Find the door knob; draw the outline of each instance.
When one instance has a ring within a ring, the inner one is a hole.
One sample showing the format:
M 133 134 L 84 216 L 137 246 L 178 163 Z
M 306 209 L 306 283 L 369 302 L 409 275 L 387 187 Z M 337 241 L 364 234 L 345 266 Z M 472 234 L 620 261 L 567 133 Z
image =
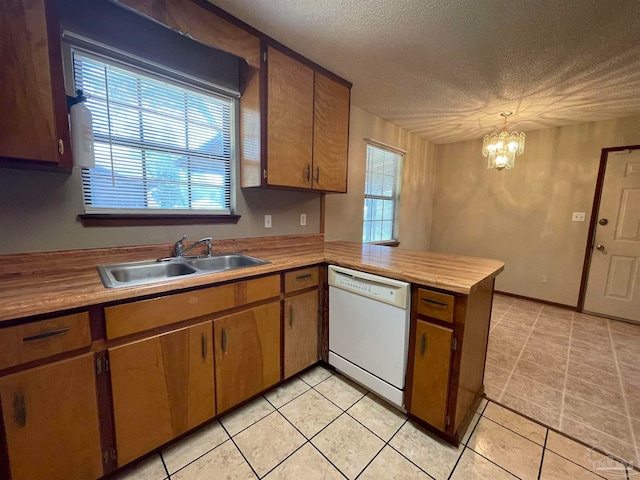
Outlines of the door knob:
M 605 249 L 604 245 L 599 244 L 599 245 L 596 246 L 596 250 L 600 251 L 604 251 Z
M 608 219 L 604 218 L 603 218 L 601 219 L 600 219 L 598 223 L 603 226 L 608 224 Z

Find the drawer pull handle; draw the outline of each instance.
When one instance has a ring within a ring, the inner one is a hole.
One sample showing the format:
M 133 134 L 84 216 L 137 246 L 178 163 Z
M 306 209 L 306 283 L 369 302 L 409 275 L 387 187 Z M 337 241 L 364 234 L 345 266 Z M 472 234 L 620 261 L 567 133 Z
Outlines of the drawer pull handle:
M 309 278 L 312 276 L 309 272 L 308 274 L 304 274 L 302 275 L 296 276 L 296 280 L 301 280 Z
M 450 306 L 446 303 L 445 303 L 430 299 L 425 297 L 421 297 L 421 300 L 424 302 L 429 303 L 441 308 L 447 308 Z
M 26 404 L 24 394 L 20 393 L 17 393 L 14 398 L 13 402 L 14 412 L 14 419 L 17 424 L 21 427 L 26 427 L 26 414 L 27 416 L 26 408 Z
M 317 183 L 319 182 L 320 174 L 320 170 L 318 165 L 316 168 L 316 175 L 315 182 Z
M 69 328 L 64 328 L 55 330 L 34 335 L 22 338 L 22 342 L 28 342 L 47 338 L 63 334 L 69 331 Z
M 226 353 L 227 338 L 226 331 L 225 329 L 222 329 L 222 349 L 223 353 Z
M 290 306 L 289 313 L 290 313 L 289 317 L 289 324 L 292 329 L 293 325 L 293 306 Z
M 420 354 L 423 355 L 424 355 L 426 347 L 426 334 L 423 333 L 421 337 L 420 344 Z
M 205 359 L 207 358 L 207 338 L 206 334 L 202 334 L 202 358 Z
M 305 167 L 306 173 L 306 182 L 308 183 L 310 182 L 311 168 L 310 164 L 307 164 L 306 169 Z

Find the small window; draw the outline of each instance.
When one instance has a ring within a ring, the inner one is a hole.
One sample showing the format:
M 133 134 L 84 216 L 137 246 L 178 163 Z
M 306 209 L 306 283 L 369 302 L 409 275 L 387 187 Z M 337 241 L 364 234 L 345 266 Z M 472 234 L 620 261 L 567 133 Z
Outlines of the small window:
M 94 168 L 83 169 L 82 176 L 85 213 L 214 214 L 231 215 L 232 164 L 234 156 L 234 130 L 235 98 L 228 97 L 132 66 L 73 48 L 73 67 L 75 88 L 82 90 L 88 98 L 86 105 L 92 111 L 96 162 Z
M 394 241 L 397 236 L 397 206 L 399 198 L 399 182 L 402 154 L 373 145 L 368 144 L 366 154 L 366 172 L 363 233 L 363 243 Z

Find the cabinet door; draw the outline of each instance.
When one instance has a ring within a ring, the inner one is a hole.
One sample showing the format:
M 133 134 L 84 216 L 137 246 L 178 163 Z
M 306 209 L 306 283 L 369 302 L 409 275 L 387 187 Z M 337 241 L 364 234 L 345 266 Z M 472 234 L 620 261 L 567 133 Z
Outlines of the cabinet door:
M 71 164 L 67 114 L 63 78 L 59 29 L 55 2 L 42 0 L 12 0 L 0 10 L 0 57 L 2 64 L 0 71 L 0 83 L 2 90 L 0 97 L 0 157 Z M 58 150 L 58 140 L 63 142 L 63 155 Z
M 276 301 L 214 320 L 215 354 L 217 408 L 218 412 L 223 412 L 280 381 L 280 302 Z
M 299 372 L 305 368 L 317 362 L 318 358 L 318 289 L 291 297 L 285 300 L 284 317 L 284 377 L 287 378 Z
M 411 413 L 444 432 L 446 425 L 447 403 L 448 399 L 453 330 L 429 323 L 421 320 L 417 320 L 416 335 L 416 342 L 414 346 L 414 365 L 411 402 Z
M 103 475 L 100 441 L 94 358 L 93 353 L 13 374 L 0 379 L 0 398 L 8 448 L 9 461 L 12 480 L 48 480 L 52 479 L 79 480 L 94 479 Z
M 213 364 L 212 321 L 109 349 L 109 355 L 115 425 L 118 465 L 123 465 L 211 418 L 215 415 Z
M 347 170 L 350 94 L 349 88 L 334 81 L 316 71 L 315 76 L 314 113 L 313 188 L 318 190 L 338 192 L 347 192 Z
M 267 185 L 311 188 L 312 167 L 314 74 L 313 70 L 273 48 L 268 48 L 267 78 L 268 76 L 267 100 Z

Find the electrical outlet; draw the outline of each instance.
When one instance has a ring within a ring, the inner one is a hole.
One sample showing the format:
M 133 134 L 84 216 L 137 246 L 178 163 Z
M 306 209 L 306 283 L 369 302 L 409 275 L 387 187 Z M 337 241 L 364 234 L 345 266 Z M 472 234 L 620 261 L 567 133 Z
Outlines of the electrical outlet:
M 572 221 L 577 222 L 584 222 L 586 217 L 586 216 L 585 212 L 573 212 L 572 217 Z
M 267 228 L 271 228 L 272 226 L 272 216 L 270 215 L 265 215 L 264 218 L 264 227 Z
M 543 274 L 542 276 L 541 283 L 544 284 L 548 284 L 549 282 L 549 276 L 547 274 Z
M 302 226 L 306 226 L 306 214 L 302 213 L 304 214 L 300 214 L 300 225 Z

